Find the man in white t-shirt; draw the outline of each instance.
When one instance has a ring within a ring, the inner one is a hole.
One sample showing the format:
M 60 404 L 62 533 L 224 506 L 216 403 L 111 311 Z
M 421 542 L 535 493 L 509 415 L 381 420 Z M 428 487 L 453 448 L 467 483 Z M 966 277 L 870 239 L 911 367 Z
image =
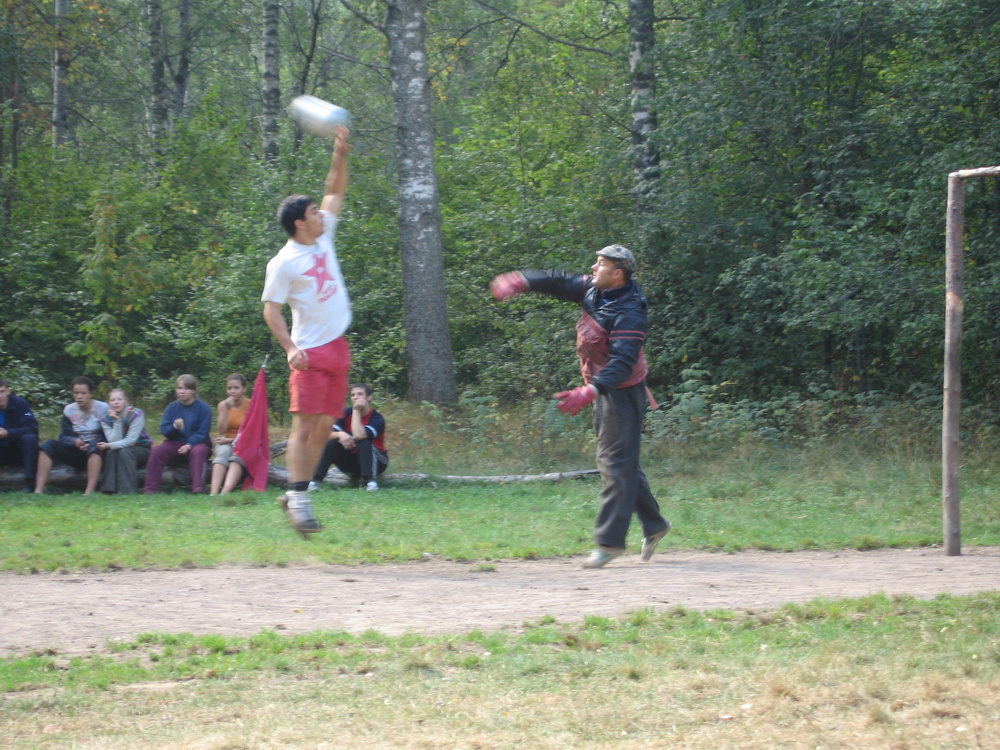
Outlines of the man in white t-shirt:
M 287 492 L 278 499 L 293 526 L 304 538 L 322 528 L 314 516 L 307 491 L 309 480 L 326 444 L 333 422 L 342 415 L 348 388 L 350 351 L 345 335 L 351 321 L 350 302 L 334 247 L 334 236 L 348 182 L 348 130 L 342 127 L 337 132 L 330 169 L 326 178 L 323 198 L 319 208 L 309 196 L 295 195 L 285 198 L 278 210 L 278 217 L 289 236 L 288 243 L 268 262 L 263 295 L 265 321 L 286 353 L 290 369 L 290 412 L 294 415 L 286 455 L 288 475 Z M 290 333 L 283 312 L 285 303 L 292 309 L 292 325 Z

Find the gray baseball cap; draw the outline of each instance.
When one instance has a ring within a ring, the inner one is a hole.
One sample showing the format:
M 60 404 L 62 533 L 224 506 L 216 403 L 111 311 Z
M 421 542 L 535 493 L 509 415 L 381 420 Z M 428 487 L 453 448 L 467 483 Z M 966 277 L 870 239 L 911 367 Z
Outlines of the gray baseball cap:
M 633 254 L 629 249 L 622 245 L 615 244 L 604 247 L 596 253 L 598 256 L 602 256 L 614 261 L 620 268 L 630 273 L 634 273 L 637 267 L 635 258 Z

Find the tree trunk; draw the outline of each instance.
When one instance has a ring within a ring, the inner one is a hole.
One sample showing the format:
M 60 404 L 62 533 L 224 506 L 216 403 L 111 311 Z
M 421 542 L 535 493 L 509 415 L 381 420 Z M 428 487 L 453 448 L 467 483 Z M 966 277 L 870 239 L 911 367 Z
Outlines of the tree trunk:
M 301 70 L 298 77 L 297 86 L 295 91 L 296 95 L 307 93 L 307 87 L 313 64 L 316 58 L 319 46 L 320 32 L 324 20 L 324 0 L 309 0 L 309 21 L 308 36 L 303 42 L 300 38 L 299 44 L 303 62 Z
M 21 80 L 19 69 L 20 61 L 20 53 L 15 51 L 14 44 L 3 45 L 9 52 L 2 66 L 3 78 L 0 82 L 0 106 L 5 112 L 9 112 L 9 130 L 6 124 L 6 118 L 0 116 L 0 183 L 4 186 L 2 219 L 0 219 L 0 236 L 4 236 L 9 228 L 8 222 L 12 210 L 16 188 L 14 181 L 17 172 L 19 155 L 19 141 L 22 103 Z M 8 41 L 14 39 L 15 33 L 12 21 L 7 16 L 5 26 L 5 35 Z M 9 174 L 5 174 L 5 168 L 9 168 Z
M 301 69 L 293 77 L 291 96 L 298 96 L 306 93 L 312 70 L 319 46 L 320 30 L 324 21 L 324 0 L 308 0 L 308 14 L 309 22 L 308 27 L 304 32 L 300 23 L 291 31 L 292 45 L 296 48 L 302 59 Z M 295 130 L 292 146 L 293 153 L 298 152 L 301 142 L 302 131 L 298 126 Z
M 53 133 L 55 146 L 60 146 L 69 142 L 68 109 L 69 105 L 68 82 L 70 62 L 68 45 L 65 30 L 68 23 L 69 7 L 69 0 L 55 0 L 54 10 L 55 44 L 53 55 Z
M 191 0 L 179 0 L 178 7 L 179 42 L 180 46 L 177 68 L 173 77 L 174 86 L 173 101 L 173 122 L 180 120 L 183 116 L 187 105 L 190 82 L 190 62 L 192 41 L 191 20 Z
M 151 77 L 150 119 L 149 124 L 154 151 L 158 156 L 162 156 L 162 139 L 168 130 L 168 120 L 166 98 L 165 67 L 165 51 L 163 35 L 163 12 L 160 0 L 146 0 L 149 44 L 149 58 Z
M 264 5 L 263 30 L 264 62 L 263 115 L 263 155 L 265 164 L 276 164 L 279 156 L 278 133 L 278 119 L 280 111 L 280 55 L 279 36 L 280 0 L 265 0 Z
M 453 403 L 457 398 L 445 289 L 441 221 L 436 173 L 429 76 L 425 45 L 426 30 L 424 15 L 425 0 L 388 0 L 386 30 L 390 51 L 390 64 L 396 119 L 399 212 L 398 216 L 404 287 L 404 321 L 407 345 L 408 399 L 415 401 L 427 401 L 438 404 Z
M 648 212 L 651 208 L 650 202 L 660 174 L 659 155 L 649 136 L 657 129 L 657 119 L 654 104 L 656 78 L 654 66 L 653 49 L 655 41 L 655 16 L 653 0 L 629 0 L 629 18 L 631 45 L 629 60 L 631 85 L 632 137 L 634 152 L 635 193 L 640 212 Z

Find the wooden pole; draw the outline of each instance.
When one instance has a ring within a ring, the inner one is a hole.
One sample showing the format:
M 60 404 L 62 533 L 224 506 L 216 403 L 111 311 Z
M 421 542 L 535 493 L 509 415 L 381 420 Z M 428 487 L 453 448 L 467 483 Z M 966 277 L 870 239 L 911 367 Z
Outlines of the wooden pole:
M 942 477 L 943 537 L 945 554 L 951 556 L 961 555 L 960 509 L 960 465 L 961 345 L 964 304 L 964 270 L 963 247 L 964 223 L 964 180 L 1000 175 L 1000 166 L 955 171 L 949 174 L 946 222 L 946 300 L 943 421 L 942 430 Z
M 943 535 L 945 555 L 952 556 L 961 555 L 959 465 L 960 451 L 959 438 L 961 387 L 960 359 L 964 297 L 963 257 L 964 205 L 964 182 L 957 172 L 949 175 L 946 227 L 946 305 L 944 371 L 944 397 L 942 439 L 942 473 Z

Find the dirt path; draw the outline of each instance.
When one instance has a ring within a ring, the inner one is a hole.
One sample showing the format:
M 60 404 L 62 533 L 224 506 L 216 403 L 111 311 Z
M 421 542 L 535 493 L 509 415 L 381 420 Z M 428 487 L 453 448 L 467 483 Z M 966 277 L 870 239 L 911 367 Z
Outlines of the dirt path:
M 946 557 L 940 549 L 776 553 L 746 552 L 735 554 L 666 551 L 645 565 L 632 555 L 596 572 L 579 568 L 580 559 L 496 562 L 492 571 L 475 565 L 435 561 L 383 566 L 318 566 L 294 568 L 224 568 L 169 571 L 24 575 L 0 574 L 0 655 L 22 654 L 46 647 L 70 654 L 103 650 L 108 640 L 129 639 L 146 632 L 180 632 L 246 635 L 268 628 L 294 633 L 322 630 L 440 633 L 515 628 L 548 614 L 563 622 L 579 621 L 587 615 L 615 616 L 642 608 L 664 609 L 678 605 L 694 609 L 767 609 L 817 598 L 857 597 L 880 592 L 930 598 L 940 593 L 966 594 L 1000 588 L 1000 548 L 970 548 L 961 557 Z

